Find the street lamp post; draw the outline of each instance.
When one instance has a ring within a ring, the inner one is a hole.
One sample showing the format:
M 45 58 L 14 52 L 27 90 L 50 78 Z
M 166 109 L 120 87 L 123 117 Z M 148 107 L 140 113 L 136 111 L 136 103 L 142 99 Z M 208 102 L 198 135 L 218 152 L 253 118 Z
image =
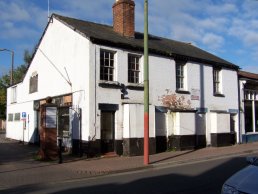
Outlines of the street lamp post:
M 11 53 L 11 65 L 10 80 L 10 85 L 14 84 L 13 83 L 13 77 L 14 63 L 14 51 L 8 49 L 2 48 L 0 48 L 0 51 L 6 51 Z

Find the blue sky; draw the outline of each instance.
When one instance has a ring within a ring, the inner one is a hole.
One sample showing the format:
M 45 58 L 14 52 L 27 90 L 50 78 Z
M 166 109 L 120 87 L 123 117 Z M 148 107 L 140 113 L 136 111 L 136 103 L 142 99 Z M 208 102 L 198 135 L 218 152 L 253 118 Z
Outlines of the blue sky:
M 201 48 L 233 63 L 240 66 L 243 70 L 258 73 L 258 1 L 254 0 L 149 0 L 149 31 L 151 34 L 185 42 L 189 42 Z M 25 49 L 31 51 L 38 42 L 47 24 L 47 18 L 48 12 L 47 10 L 48 0 L 0 0 L 0 48 L 5 48 L 15 51 L 14 67 L 23 64 L 23 54 Z M 50 13 L 56 13 L 67 16 L 100 23 L 112 25 L 112 6 L 115 0 L 50 0 Z M 143 33 L 143 4 L 144 0 L 135 0 L 136 6 L 136 30 Z M 7 73 L 10 67 L 10 53 L 6 52 L 0 52 L 0 75 Z

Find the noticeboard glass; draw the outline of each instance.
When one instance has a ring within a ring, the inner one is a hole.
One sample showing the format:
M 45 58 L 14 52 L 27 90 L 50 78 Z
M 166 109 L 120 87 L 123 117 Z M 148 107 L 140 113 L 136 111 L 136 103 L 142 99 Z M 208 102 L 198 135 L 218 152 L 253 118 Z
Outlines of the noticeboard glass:
M 46 121 L 45 119 L 46 125 L 45 124 L 46 128 L 56 128 L 57 126 L 57 107 L 46 107 Z

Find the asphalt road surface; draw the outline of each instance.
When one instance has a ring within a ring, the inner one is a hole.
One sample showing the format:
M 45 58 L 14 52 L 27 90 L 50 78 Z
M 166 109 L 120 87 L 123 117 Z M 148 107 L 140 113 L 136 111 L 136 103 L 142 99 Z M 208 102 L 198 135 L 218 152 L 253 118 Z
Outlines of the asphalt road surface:
M 245 157 L 240 157 L 219 159 L 193 163 L 189 164 L 173 166 L 159 166 L 155 168 L 147 169 L 140 171 L 130 172 L 83 179 L 75 179 L 63 182 L 56 182 L 45 184 L 19 186 L 21 187 L 15 187 L 0 191 L 0 193 L 15 193 L 19 194 L 30 193 L 74 194 L 85 193 L 103 193 L 107 194 L 111 193 L 124 194 L 130 193 L 135 194 L 167 194 L 174 193 L 178 194 L 182 193 L 191 194 L 199 194 L 203 193 L 207 194 L 220 193 L 222 184 L 229 177 L 235 172 L 247 165 Z

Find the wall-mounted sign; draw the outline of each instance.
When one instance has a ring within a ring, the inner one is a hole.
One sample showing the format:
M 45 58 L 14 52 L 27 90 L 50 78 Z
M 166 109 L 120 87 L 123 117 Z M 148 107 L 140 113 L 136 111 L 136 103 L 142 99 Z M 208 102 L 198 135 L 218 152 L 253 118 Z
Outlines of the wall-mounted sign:
M 22 112 L 21 120 L 26 120 L 26 112 Z
M 191 100 L 200 100 L 200 90 L 198 89 L 191 89 Z
M 45 124 L 46 128 L 57 128 L 57 107 L 46 107 L 46 121 L 45 119 L 46 125 Z

